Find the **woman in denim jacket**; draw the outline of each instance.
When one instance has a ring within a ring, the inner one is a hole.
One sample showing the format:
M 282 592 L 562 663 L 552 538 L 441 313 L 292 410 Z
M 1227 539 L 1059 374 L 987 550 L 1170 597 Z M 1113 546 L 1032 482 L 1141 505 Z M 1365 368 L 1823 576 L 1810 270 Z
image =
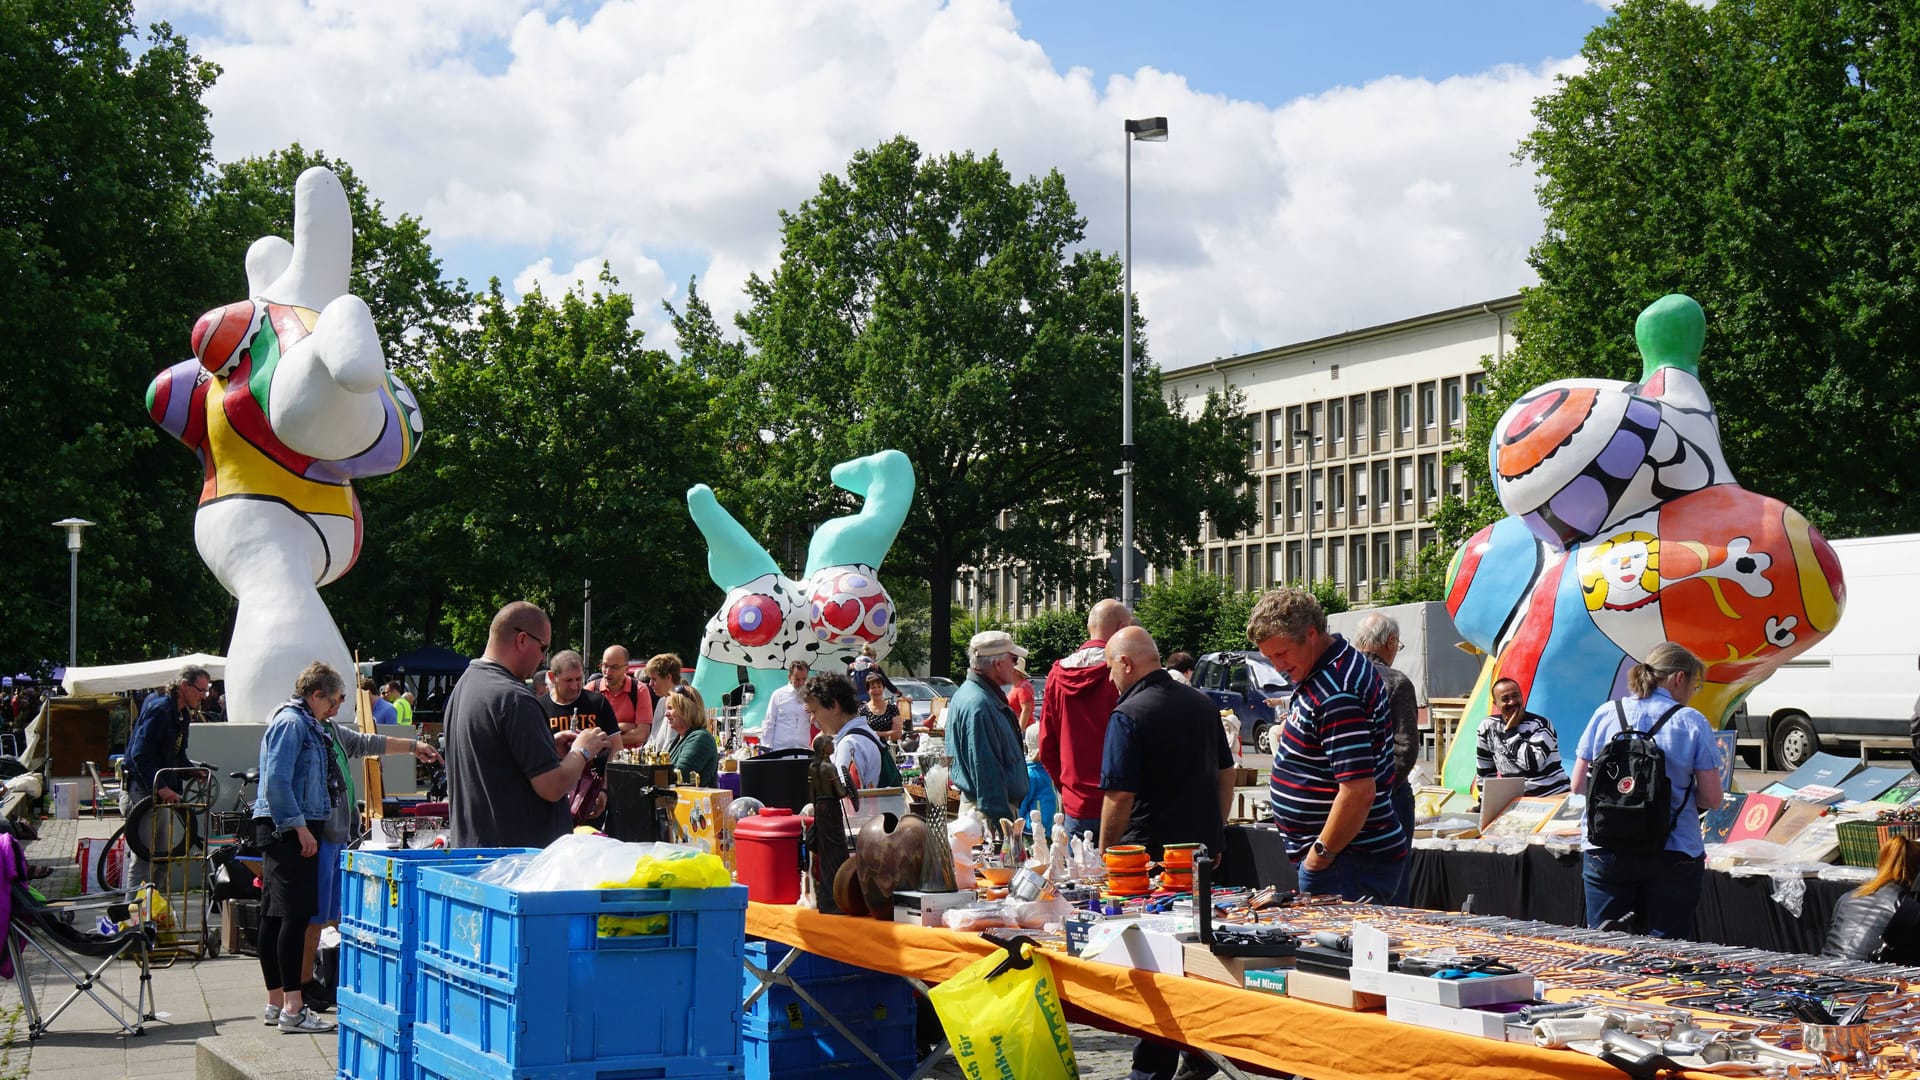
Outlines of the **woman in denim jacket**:
M 253 807 L 253 822 L 263 856 L 263 895 L 257 952 L 269 993 L 262 1019 L 286 1033 L 320 1033 L 335 1027 L 303 1003 L 300 965 L 306 929 L 319 904 L 319 841 L 314 832 L 328 820 L 344 789 L 344 779 L 333 759 L 324 727 L 345 700 L 345 684 L 339 673 L 325 663 L 313 662 L 297 676 L 293 697 L 281 705 L 269 722 L 260 747 L 260 794 Z

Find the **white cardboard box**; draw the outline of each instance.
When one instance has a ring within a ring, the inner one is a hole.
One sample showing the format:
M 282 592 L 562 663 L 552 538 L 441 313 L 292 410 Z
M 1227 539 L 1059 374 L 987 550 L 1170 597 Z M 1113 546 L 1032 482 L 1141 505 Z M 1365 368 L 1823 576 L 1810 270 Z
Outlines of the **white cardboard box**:
M 1353 964 L 1349 980 L 1354 990 L 1380 994 L 1388 998 L 1430 1003 L 1451 1009 L 1532 1000 L 1536 997 L 1534 977 L 1527 973 L 1464 979 L 1441 979 L 1393 972 L 1388 969 L 1389 942 L 1384 932 L 1363 923 L 1356 923 L 1352 931 Z
M 1505 1041 L 1507 1027 L 1515 1014 L 1472 1008 L 1452 1008 L 1435 1004 L 1388 996 L 1386 1000 L 1386 1014 L 1389 1019 L 1424 1027 Z
M 944 913 L 950 909 L 967 906 L 976 902 L 976 894 L 971 890 L 948 892 L 926 892 L 902 890 L 894 894 L 893 922 L 931 927 L 944 927 Z

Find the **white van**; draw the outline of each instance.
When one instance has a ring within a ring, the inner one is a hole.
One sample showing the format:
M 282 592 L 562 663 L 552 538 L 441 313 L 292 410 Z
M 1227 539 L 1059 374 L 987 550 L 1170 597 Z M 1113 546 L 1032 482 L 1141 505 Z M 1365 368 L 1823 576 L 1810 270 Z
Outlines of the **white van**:
M 1771 769 L 1794 769 L 1820 750 L 1852 754 L 1862 740 L 1908 740 L 1910 718 L 1920 694 L 1920 533 L 1833 541 L 1845 578 L 1845 609 L 1835 630 L 1802 654 L 1785 662 L 1746 698 L 1744 714 L 1736 719 L 1740 739 L 1766 739 Z

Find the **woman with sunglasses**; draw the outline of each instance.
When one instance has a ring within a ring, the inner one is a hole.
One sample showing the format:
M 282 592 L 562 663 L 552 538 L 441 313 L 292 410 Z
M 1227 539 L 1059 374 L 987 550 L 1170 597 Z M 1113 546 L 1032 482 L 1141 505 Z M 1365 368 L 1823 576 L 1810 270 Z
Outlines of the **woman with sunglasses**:
M 345 697 L 345 681 L 331 666 L 315 661 L 297 676 L 293 695 L 271 717 L 261 741 L 259 795 L 254 804 L 252 822 L 263 859 L 261 912 L 257 950 L 269 997 L 262 1019 L 286 1035 L 332 1032 L 334 1024 L 320 1017 L 303 1002 L 301 960 L 307 927 L 320 905 L 320 842 L 315 833 L 324 826 L 345 792 L 345 779 L 335 761 L 324 726 L 337 713 Z
M 711 787 L 718 784 L 719 758 L 717 744 L 712 733 L 704 701 L 698 691 L 686 685 L 676 685 L 666 701 L 666 716 L 674 738 L 669 750 L 671 766 L 689 782 Z

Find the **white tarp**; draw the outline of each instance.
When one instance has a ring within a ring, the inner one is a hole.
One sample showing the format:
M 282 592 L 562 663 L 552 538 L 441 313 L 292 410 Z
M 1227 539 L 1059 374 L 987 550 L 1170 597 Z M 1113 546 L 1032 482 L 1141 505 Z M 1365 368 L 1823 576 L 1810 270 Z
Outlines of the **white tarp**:
M 199 666 L 207 669 L 214 680 L 224 679 L 225 657 L 205 654 L 191 654 L 182 656 L 115 665 L 67 668 L 61 683 L 69 694 L 104 694 L 164 686 L 176 677 L 184 667 Z

